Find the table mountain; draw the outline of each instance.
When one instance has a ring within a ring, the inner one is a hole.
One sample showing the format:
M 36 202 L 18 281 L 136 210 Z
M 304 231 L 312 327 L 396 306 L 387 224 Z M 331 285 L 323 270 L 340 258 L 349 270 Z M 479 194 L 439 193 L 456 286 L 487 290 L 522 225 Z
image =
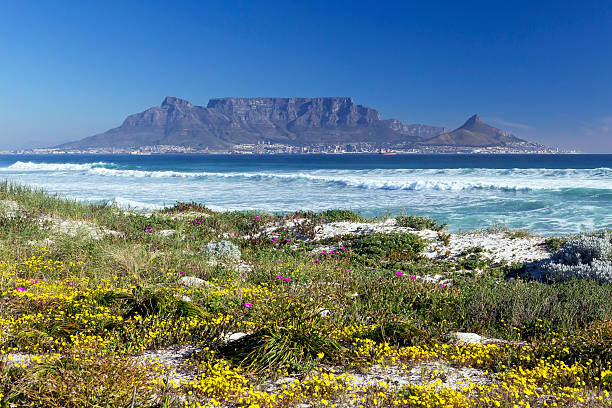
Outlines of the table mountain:
M 476 147 L 509 146 L 521 143 L 530 143 L 507 132 L 491 126 L 485 123 L 477 113 L 468 119 L 462 126 L 450 132 L 440 134 L 423 142 L 424 145 L 434 145 Z
M 127 117 L 121 126 L 81 140 L 60 145 L 64 149 L 113 148 L 130 148 L 157 145 L 172 145 L 219 150 L 226 150 L 236 144 L 267 142 L 301 146 L 316 144 L 339 144 L 367 142 L 375 146 L 386 146 L 401 143 L 408 144 L 426 140 L 445 132 L 446 128 L 416 124 L 407 126 L 397 119 L 381 120 L 377 110 L 357 104 L 349 97 L 291 98 L 212 98 L 206 107 L 193 105 L 188 101 L 174 97 L 166 97 L 161 105 Z

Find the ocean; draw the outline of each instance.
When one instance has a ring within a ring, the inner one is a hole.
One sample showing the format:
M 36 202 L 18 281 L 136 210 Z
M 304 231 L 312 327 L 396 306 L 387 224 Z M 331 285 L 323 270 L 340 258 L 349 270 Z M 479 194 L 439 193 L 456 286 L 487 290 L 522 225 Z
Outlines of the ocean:
M 271 155 L 72 155 L 0 155 L 0 179 L 41 188 L 67 198 L 142 210 L 156 209 L 180 201 L 197 201 L 214 210 L 261 210 L 280 213 L 298 210 L 351 209 L 367 216 L 410 214 L 426 215 L 447 224 L 452 232 L 486 228 L 497 225 L 548 235 L 575 233 L 612 227 L 612 155 Z

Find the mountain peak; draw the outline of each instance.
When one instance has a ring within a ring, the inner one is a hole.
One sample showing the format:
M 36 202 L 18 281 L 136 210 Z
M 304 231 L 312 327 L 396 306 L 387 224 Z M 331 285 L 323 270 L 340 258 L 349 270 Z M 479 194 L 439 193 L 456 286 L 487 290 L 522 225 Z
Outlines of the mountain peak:
M 426 141 L 424 144 L 436 145 L 457 146 L 487 147 L 496 146 L 507 146 L 515 143 L 526 142 L 505 131 L 496 128 L 485 123 L 479 115 L 476 114 L 472 116 L 460 127 L 451 132 L 444 133 Z
M 194 107 L 193 106 L 189 101 L 175 97 L 169 96 L 168 96 L 163 99 L 161 106 L 163 106 L 161 107 L 168 106 L 190 107 Z
M 475 114 L 469 118 L 464 124 L 461 128 L 471 126 L 477 124 L 484 124 L 484 122 L 480 116 L 479 114 Z

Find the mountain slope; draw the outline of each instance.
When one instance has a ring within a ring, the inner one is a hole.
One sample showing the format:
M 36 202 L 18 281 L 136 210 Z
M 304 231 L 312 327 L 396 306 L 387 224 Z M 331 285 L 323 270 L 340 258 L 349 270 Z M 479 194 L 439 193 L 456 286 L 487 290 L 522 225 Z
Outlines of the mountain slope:
M 461 127 L 450 132 L 441 134 L 425 141 L 421 144 L 428 145 L 461 146 L 479 147 L 506 146 L 518 143 L 527 143 L 527 142 L 505 131 L 498 129 L 487 124 L 476 114 L 468 119 Z
M 127 148 L 157 145 L 173 145 L 213 149 L 227 149 L 236 144 L 266 142 L 303 146 L 314 144 L 336 144 L 366 142 L 376 146 L 398 143 L 412 143 L 430 138 L 444 132 L 445 128 L 422 125 L 405 125 L 397 119 L 380 120 L 378 110 L 355 104 L 350 97 L 296 98 L 223 98 L 211 99 L 206 107 L 196 106 L 185 100 L 173 97 L 166 97 L 161 105 L 127 117 L 121 126 L 100 134 L 77 141 L 63 144 L 57 147 L 67 149 L 108 148 Z

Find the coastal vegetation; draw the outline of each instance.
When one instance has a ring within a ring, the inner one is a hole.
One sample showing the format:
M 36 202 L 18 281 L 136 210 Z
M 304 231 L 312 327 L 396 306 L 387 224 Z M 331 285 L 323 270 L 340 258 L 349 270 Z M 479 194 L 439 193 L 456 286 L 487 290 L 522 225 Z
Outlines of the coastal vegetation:
M 434 220 L 412 216 L 398 217 L 391 231 L 371 229 L 382 222 L 345 210 L 278 215 L 259 212 L 215 212 L 198 203 L 179 203 L 160 211 L 143 213 L 61 199 L 44 192 L 4 182 L 0 190 L 0 407 L 235 407 L 533 407 L 537 406 L 612 407 L 612 285 L 606 275 L 611 257 L 608 231 L 585 237 L 542 239 L 542 245 L 558 250 L 547 259 L 519 262 L 495 259 L 484 246 L 477 245 L 454 251 L 451 243 L 456 239 Z M 329 227 L 343 223 L 359 225 L 354 230 L 337 233 Z M 427 256 L 432 243 L 447 248 L 440 256 Z M 531 238 L 519 233 L 506 237 L 510 243 Z

